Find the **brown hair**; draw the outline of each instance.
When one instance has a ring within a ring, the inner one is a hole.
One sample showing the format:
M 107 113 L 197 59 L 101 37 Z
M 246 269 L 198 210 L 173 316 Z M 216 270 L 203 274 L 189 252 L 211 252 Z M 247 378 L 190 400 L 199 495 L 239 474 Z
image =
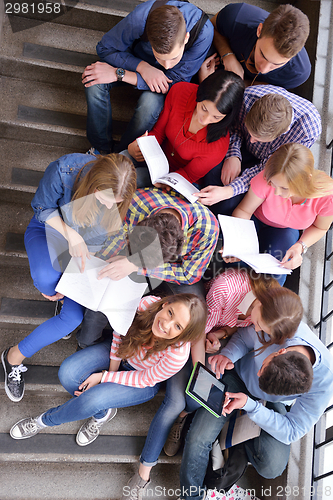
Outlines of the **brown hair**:
M 290 395 L 306 393 L 310 391 L 312 385 L 313 375 L 313 369 L 310 360 L 303 354 L 297 351 L 291 350 L 276 356 L 267 364 L 259 378 L 259 388 L 268 394 L 283 395 Z
M 81 226 L 89 226 L 94 224 L 98 216 L 101 212 L 94 194 L 97 191 L 106 191 L 106 194 L 113 198 L 121 198 L 123 201 L 119 203 L 115 203 L 111 210 L 103 208 L 104 214 L 101 224 L 108 229 L 115 229 L 114 225 L 116 221 L 123 220 L 131 201 L 136 188 L 136 171 L 131 161 L 123 155 L 113 153 L 104 156 L 100 155 L 95 159 L 84 166 L 77 175 L 73 189 L 74 193 L 72 197 L 73 205 L 73 221 Z M 92 165 L 89 170 L 82 178 L 82 174 L 88 165 Z
M 283 96 L 271 93 L 273 94 L 267 94 L 257 100 L 252 106 L 245 118 L 245 124 L 249 133 L 257 138 L 272 141 L 287 131 L 291 123 L 293 112 L 292 106 L 288 100 Z
M 143 345 L 149 345 L 153 339 L 154 341 L 153 347 L 147 351 L 144 360 L 153 354 L 164 350 L 171 345 L 182 345 L 187 342 L 195 342 L 204 333 L 207 317 L 207 307 L 204 301 L 194 294 L 186 293 L 182 293 L 163 298 L 158 301 L 153 303 L 145 311 L 138 311 L 134 320 L 125 337 L 123 337 L 117 352 L 117 356 L 122 359 L 128 359 L 138 353 Z M 152 326 L 156 315 L 162 308 L 164 304 L 178 303 L 182 303 L 189 309 L 190 315 L 190 321 L 178 337 L 171 339 L 163 339 L 155 337 L 152 332 Z
M 181 12 L 176 6 L 168 5 L 164 5 L 155 9 L 149 13 L 146 24 L 147 37 L 154 51 L 160 54 L 170 54 L 176 45 L 183 46 L 185 42 L 186 30 L 186 22 Z
M 260 353 L 264 349 L 273 344 L 281 345 L 286 339 L 293 337 L 300 323 L 303 316 L 303 307 L 300 299 L 298 295 L 290 290 L 280 286 L 276 281 L 277 285 L 264 290 L 257 290 L 254 292 L 262 307 L 260 307 L 262 320 L 269 329 L 270 333 L 268 342 L 266 339 L 263 332 L 257 332 L 258 338 L 263 345 L 257 352 Z
M 289 4 L 278 6 L 265 20 L 259 38 L 267 37 L 273 39 L 274 48 L 282 56 L 289 59 L 295 56 L 304 46 L 309 34 L 310 28 L 308 17 L 301 11 L 295 7 Z
M 265 165 L 264 174 L 265 179 L 269 183 L 273 176 L 280 174 L 284 175 L 288 183 L 289 188 L 295 195 L 306 198 L 318 198 L 326 196 L 333 193 L 333 179 L 324 172 L 319 170 L 314 170 L 314 158 L 309 148 L 300 144 L 294 143 L 290 143 L 281 146 L 272 154 Z

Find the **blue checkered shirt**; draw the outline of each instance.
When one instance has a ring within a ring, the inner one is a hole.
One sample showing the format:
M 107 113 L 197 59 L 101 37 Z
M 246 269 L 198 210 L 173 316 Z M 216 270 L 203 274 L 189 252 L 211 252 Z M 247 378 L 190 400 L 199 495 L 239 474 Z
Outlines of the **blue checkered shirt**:
M 321 119 L 319 113 L 313 104 L 309 101 L 294 94 L 289 92 L 283 88 L 270 85 L 254 85 L 246 88 L 243 102 L 236 130 L 231 136 L 229 148 L 225 158 L 229 158 L 235 156 L 242 160 L 241 149 L 242 142 L 245 141 L 246 149 L 261 161 L 256 166 L 246 169 L 241 176 L 237 178 L 230 184 L 233 188 L 234 196 L 246 192 L 248 189 L 252 178 L 264 169 L 266 162 L 271 154 L 284 144 L 291 143 L 298 143 L 310 148 L 318 138 L 321 132 Z M 251 137 L 244 124 L 245 118 L 255 101 L 269 93 L 275 93 L 283 96 L 291 103 L 293 110 L 293 116 L 291 124 L 287 132 L 281 135 L 276 139 L 268 143 L 260 142 L 250 143 Z

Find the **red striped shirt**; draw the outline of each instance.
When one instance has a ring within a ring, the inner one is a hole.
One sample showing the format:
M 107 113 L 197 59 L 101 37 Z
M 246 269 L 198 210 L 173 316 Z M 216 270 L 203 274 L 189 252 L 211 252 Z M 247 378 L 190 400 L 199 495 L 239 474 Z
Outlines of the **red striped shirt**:
M 238 320 L 238 315 L 243 313 L 237 308 L 251 288 L 250 281 L 247 272 L 229 269 L 214 279 L 209 284 L 209 290 L 206 299 L 208 310 L 208 317 L 205 330 L 206 334 L 213 330 L 216 330 L 224 326 L 235 327 L 244 327 L 252 324 L 251 316 L 243 320 Z

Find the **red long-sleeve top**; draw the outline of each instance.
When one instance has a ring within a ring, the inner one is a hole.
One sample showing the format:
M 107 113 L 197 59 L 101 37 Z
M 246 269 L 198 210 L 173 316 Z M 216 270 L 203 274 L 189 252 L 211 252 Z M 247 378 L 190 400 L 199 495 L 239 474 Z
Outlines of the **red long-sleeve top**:
M 212 143 L 207 143 L 206 139 L 207 133 L 207 126 L 200 130 L 196 134 L 192 134 L 188 130 L 191 120 L 191 118 L 196 106 L 196 97 L 198 85 L 185 82 L 180 82 L 172 86 L 166 97 L 164 107 L 155 125 L 148 135 L 154 135 L 161 146 L 168 160 L 170 172 L 177 172 L 192 183 L 196 182 L 222 161 L 225 156 L 229 146 L 229 134 Z M 170 155 L 173 151 L 174 156 Z

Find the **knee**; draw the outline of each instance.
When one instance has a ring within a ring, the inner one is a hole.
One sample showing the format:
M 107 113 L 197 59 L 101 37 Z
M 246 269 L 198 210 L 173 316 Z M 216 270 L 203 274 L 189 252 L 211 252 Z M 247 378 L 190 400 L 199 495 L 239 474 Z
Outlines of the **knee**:
M 141 113 L 148 114 L 157 119 L 164 105 L 165 95 L 146 91 L 148 92 L 143 92 L 139 99 L 137 109 Z
M 85 87 L 85 93 L 88 105 L 96 100 L 102 100 L 106 98 L 106 96 L 109 100 L 109 85 L 107 84 L 97 84 L 90 87 Z
M 46 269 L 41 266 L 31 270 L 31 275 L 34 285 L 40 292 L 51 296 L 55 294 L 55 288 L 59 280 L 61 273 L 56 271 L 52 268 Z

